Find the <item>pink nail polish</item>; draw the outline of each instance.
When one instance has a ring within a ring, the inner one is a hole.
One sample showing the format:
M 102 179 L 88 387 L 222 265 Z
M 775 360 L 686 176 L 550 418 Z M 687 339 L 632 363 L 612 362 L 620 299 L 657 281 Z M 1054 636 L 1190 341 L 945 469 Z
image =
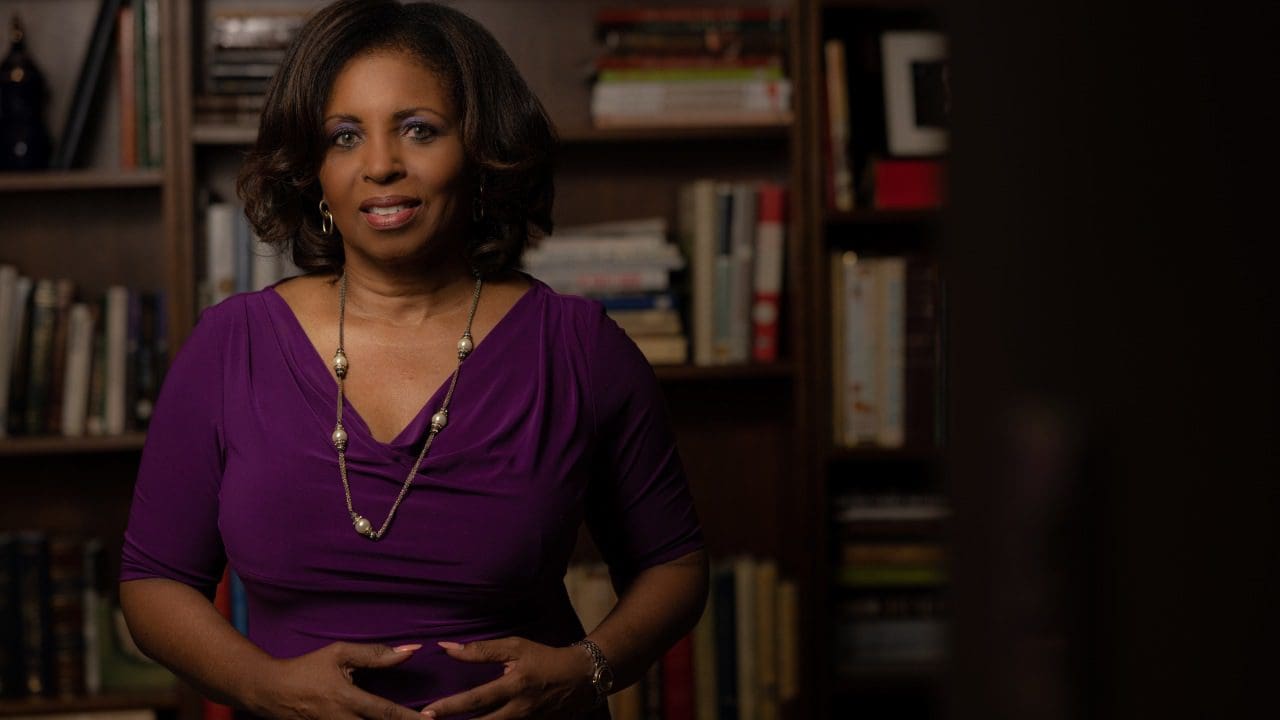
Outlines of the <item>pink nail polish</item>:
M 407 644 L 405 645 L 401 645 L 393 648 L 394 651 L 399 653 L 412 652 L 418 650 L 423 646 L 420 644 Z
M 447 650 L 457 650 L 463 647 L 460 643 L 452 642 L 441 641 L 441 642 L 436 643 L 441 647 Z

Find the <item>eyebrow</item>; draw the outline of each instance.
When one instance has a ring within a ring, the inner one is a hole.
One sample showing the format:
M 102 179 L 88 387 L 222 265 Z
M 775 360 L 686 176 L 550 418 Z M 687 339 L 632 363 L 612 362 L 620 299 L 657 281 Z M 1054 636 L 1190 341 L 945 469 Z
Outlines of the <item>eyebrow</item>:
M 449 120 L 442 112 L 428 107 L 418 107 L 398 110 L 392 116 L 393 120 L 400 122 L 408 118 L 424 113 L 428 113 L 436 116 L 443 120 Z M 324 118 L 325 123 L 335 120 L 353 122 L 358 124 L 362 124 L 361 119 L 355 115 L 338 113 Z

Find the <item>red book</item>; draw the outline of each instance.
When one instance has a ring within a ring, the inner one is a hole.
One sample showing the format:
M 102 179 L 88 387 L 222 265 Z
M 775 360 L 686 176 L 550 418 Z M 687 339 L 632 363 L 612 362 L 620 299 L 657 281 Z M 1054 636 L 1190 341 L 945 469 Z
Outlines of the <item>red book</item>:
M 875 162 L 875 185 L 874 196 L 876 209 L 915 209 L 936 208 L 942 206 L 944 195 L 942 162 L 938 160 L 896 159 L 882 159 Z
M 785 249 L 786 190 L 782 185 L 764 182 L 759 186 L 757 203 L 758 213 L 755 254 L 754 284 L 751 315 L 752 329 L 752 360 L 758 363 L 777 362 L 779 354 L 779 327 L 781 307 L 781 295 Z
M 664 720 L 694 720 L 695 714 L 693 667 L 693 651 L 691 635 L 686 635 L 664 654 L 661 662 L 662 684 L 662 707 Z

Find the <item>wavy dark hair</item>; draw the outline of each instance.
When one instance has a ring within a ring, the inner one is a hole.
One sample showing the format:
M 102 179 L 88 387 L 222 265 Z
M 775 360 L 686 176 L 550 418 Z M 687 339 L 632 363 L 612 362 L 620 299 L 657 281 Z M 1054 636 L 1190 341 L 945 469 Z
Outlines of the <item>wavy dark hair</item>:
M 402 4 L 393 0 L 339 0 L 311 16 L 291 45 L 268 90 L 256 142 L 239 173 L 236 187 L 250 222 L 261 240 L 292 256 L 294 264 L 308 273 L 339 272 L 345 260 L 340 234 L 322 234 L 318 207 L 322 194 L 317 175 L 327 146 L 323 131 L 323 110 L 337 75 L 352 58 L 375 51 L 403 51 L 415 57 L 439 77 L 453 99 L 466 159 L 484 209 L 468 247 L 472 269 L 486 277 L 516 268 L 530 239 L 552 231 L 553 158 L 558 139 L 547 113 L 504 50 L 484 27 L 459 11 L 430 2 Z

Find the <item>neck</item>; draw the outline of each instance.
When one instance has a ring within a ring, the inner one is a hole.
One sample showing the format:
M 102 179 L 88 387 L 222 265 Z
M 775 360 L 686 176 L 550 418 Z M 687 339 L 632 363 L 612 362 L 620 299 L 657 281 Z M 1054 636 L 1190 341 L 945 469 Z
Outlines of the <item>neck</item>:
M 476 280 L 464 263 L 434 266 L 427 270 L 415 272 L 390 272 L 380 269 L 375 271 L 358 263 L 348 262 L 344 268 L 347 278 L 347 315 L 401 328 L 419 327 L 438 317 L 469 308 Z

